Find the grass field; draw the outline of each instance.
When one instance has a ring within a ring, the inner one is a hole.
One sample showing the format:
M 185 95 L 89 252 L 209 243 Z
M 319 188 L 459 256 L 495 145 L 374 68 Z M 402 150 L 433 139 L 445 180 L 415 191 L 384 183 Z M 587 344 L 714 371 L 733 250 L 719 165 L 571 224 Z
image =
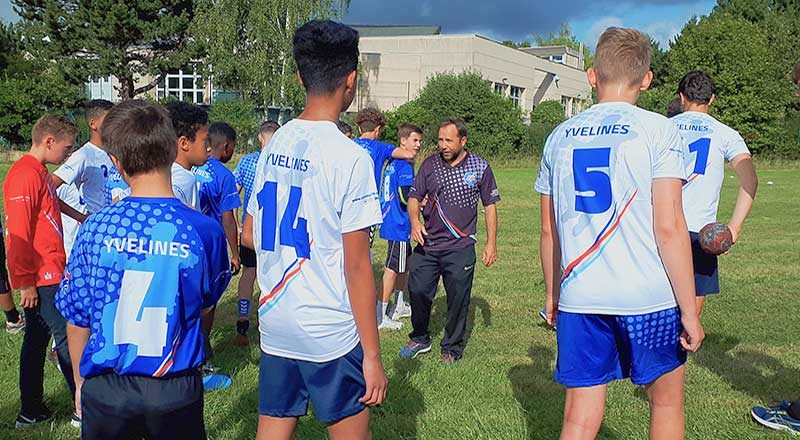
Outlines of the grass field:
M 454 367 L 440 364 L 436 351 L 412 361 L 400 360 L 396 355 L 406 341 L 406 330 L 382 333 L 383 360 L 391 383 L 386 403 L 375 411 L 372 426 L 375 439 L 556 439 L 560 430 L 564 392 L 552 379 L 555 357 L 555 333 L 542 326 L 535 312 L 544 302 L 538 255 L 538 201 L 531 189 L 536 170 L 532 167 L 495 170 L 503 199 L 500 206 L 499 261 L 492 269 L 477 269 L 470 318 L 471 335 L 464 359 Z M 721 261 L 723 294 L 709 299 L 703 320 L 708 338 L 698 354 L 691 356 L 688 364 L 687 437 L 695 439 L 770 439 L 790 437 L 759 428 L 751 422 L 748 413 L 753 404 L 800 396 L 800 344 L 798 340 L 800 295 L 800 167 L 774 165 L 760 169 L 761 190 L 739 243 Z M 213 338 L 218 364 L 235 380 L 231 389 L 206 395 L 206 425 L 211 439 L 253 439 L 257 421 L 257 380 L 259 351 L 255 332 L 249 349 L 235 348 L 230 342 L 234 334 L 236 279 L 222 302 Z M 0 333 L 0 380 L 6 397 L 0 400 L 0 439 L 78 439 L 78 432 L 68 426 L 70 406 L 62 380 L 51 363 L 46 366 L 46 398 L 58 417 L 50 425 L 25 432 L 13 431 L 13 422 L 19 407 L 16 383 L 21 337 Z M 643 391 L 627 383 L 616 383 L 610 389 L 606 419 L 599 437 L 605 439 L 646 439 L 648 410 Z M 298 439 L 324 439 L 324 428 L 311 417 L 300 422 Z M 442 290 L 434 305 L 432 331 L 436 344 L 441 336 L 445 313 L 444 295 Z M 726 178 L 720 217 L 724 220 L 731 213 L 735 195 L 735 179 Z M 379 243 L 376 253 L 382 260 L 386 245 Z M 8 165 L 1 164 L 0 174 L 4 175 Z

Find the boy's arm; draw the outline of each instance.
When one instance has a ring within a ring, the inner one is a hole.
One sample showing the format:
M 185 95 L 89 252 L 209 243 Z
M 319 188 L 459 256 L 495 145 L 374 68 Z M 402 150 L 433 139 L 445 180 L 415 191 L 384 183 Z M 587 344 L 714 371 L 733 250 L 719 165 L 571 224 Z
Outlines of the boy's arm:
M 540 255 L 546 293 L 546 303 L 545 308 L 548 324 L 552 326 L 556 325 L 557 307 L 560 293 L 561 275 L 561 252 L 552 199 L 550 195 L 542 194 L 540 198 L 541 216 Z
M 486 206 L 485 207 L 485 219 L 487 230 L 487 241 L 484 249 L 482 261 L 486 267 L 490 267 L 497 261 L 497 247 L 496 243 L 497 237 L 497 231 L 498 221 L 497 208 L 496 204 L 491 204 Z
M 243 222 L 242 227 L 242 232 L 241 239 L 242 245 L 246 247 L 251 249 L 255 249 L 253 237 L 253 216 L 246 212 Z
M 80 373 L 80 365 L 81 359 L 91 333 L 90 328 L 79 327 L 67 321 L 66 328 L 68 349 L 71 361 L 76 390 L 75 395 L 75 409 L 78 416 L 81 416 L 81 389 L 83 382 L 83 378 Z
M 363 368 L 366 384 L 366 394 L 358 400 L 363 404 L 371 406 L 380 404 L 386 396 L 387 380 L 381 361 L 380 350 L 375 310 L 376 294 L 371 262 L 369 256 L 369 233 L 367 228 L 343 234 L 344 270 L 345 278 L 352 310 L 364 353 Z
M 72 218 L 78 222 L 83 224 L 88 217 L 88 215 L 81 213 L 59 198 L 58 201 L 61 213 L 62 213 Z
M 414 159 L 417 153 L 413 150 L 407 150 L 403 148 L 397 147 L 391 151 L 391 157 L 395 159 L 407 160 Z
M 739 154 L 730 162 L 732 167 L 737 175 L 740 184 L 736 204 L 730 220 L 728 224 L 733 236 L 733 242 L 735 243 L 739 236 L 745 220 L 752 207 L 758 186 L 758 180 L 752 158 L 749 154 Z
M 681 321 L 685 330 L 681 338 L 681 343 L 686 350 L 694 352 L 700 347 L 705 335 L 696 308 L 691 248 L 687 225 L 684 217 L 682 205 L 682 180 L 674 178 L 655 178 L 652 185 L 654 232 L 659 252 L 681 312 Z
M 230 210 L 222 213 L 222 224 L 229 247 L 230 251 L 230 262 L 232 275 L 236 275 L 240 269 L 240 259 L 238 241 L 238 226 L 235 214 L 235 210 Z
M 22 174 L 14 177 L 15 184 L 4 185 L 4 205 L 6 210 L 7 258 L 7 263 L 9 275 L 12 286 L 17 288 L 21 291 L 20 305 L 24 308 L 35 308 L 38 304 L 38 294 L 36 288 L 38 269 L 36 261 L 36 251 L 33 245 L 33 239 L 37 213 L 40 208 L 39 191 L 40 185 L 33 175 Z

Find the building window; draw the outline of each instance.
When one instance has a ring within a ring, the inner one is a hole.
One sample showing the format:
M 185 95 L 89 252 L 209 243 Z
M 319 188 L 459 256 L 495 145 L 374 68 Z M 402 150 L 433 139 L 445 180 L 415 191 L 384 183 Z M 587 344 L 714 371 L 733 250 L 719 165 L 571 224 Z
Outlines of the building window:
M 202 79 L 193 66 L 188 68 L 169 72 L 162 81 L 158 84 L 157 94 L 159 100 L 170 96 L 182 101 L 198 104 L 204 104 L 204 85 Z
M 558 54 L 560 55 L 550 55 L 548 59 L 551 61 L 558 63 L 564 64 L 565 62 L 565 56 L 562 54 Z
M 91 78 L 89 82 L 86 85 L 89 99 L 98 99 L 113 100 L 114 95 L 113 92 L 112 76 L 107 77 Z
M 500 95 L 505 96 L 505 91 L 507 86 L 501 83 L 494 83 L 494 92 Z
M 514 102 L 515 106 L 520 107 L 521 105 L 522 96 L 524 89 L 520 87 L 512 86 L 510 88 L 510 96 L 509 94 L 510 99 Z

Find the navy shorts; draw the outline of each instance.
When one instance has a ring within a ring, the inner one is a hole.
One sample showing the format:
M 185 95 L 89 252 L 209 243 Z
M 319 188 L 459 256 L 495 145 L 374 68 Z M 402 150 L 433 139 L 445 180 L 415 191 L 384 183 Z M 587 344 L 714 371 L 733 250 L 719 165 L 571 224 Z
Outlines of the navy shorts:
M 676 369 L 685 363 L 687 356 L 679 341 L 682 328 L 678 308 L 640 315 L 622 316 L 558 312 L 557 325 L 558 357 L 555 378 L 557 382 L 570 388 L 595 386 L 626 378 L 637 385 L 650 384 L 661 376 Z
M 259 380 L 260 393 L 259 414 L 272 417 L 300 417 L 307 414 L 309 401 L 313 404 L 317 419 L 322 423 L 330 424 L 359 413 L 367 407 L 358 401 L 366 393 L 366 386 L 362 368 L 363 360 L 363 348 L 359 344 L 346 355 L 332 361 L 319 363 L 285 358 L 261 353 Z
M 408 269 L 407 263 L 412 252 L 411 243 L 406 241 L 396 241 L 388 240 L 387 257 L 385 267 L 393 271 L 398 274 L 402 274 L 407 273 Z
M 703 296 L 720 293 L 718 267 L 718 256 L 706 253 L 700 245 L 698 238 L 698 233 L 690 232 L 693 258 L 695 287 L 697 296 Z
M 241 265 L 244 267 L 255 268 L 257 264 L 257 259 L 255 251 L 243 245 L 239 245 L 239 250 Z

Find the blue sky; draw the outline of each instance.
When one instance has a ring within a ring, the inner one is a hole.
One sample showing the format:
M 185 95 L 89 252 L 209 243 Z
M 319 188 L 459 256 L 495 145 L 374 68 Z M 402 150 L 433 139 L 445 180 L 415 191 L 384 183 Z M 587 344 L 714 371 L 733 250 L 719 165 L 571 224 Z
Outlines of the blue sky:
M 445 33 L 477 33 L 498 40 L 512 39 L 517 40 L 531 39 L 532 35 L 556 31 L 562 22 L 568 22 L 579 39 L 592 46 L 605 28 L 611 26 L 635 27 L 648 33 L 665 47 L 670 39 L 678 33 L 689 18 L 708 14 L 716 4 L 715 0 L 594 0 L 560 0 L 556 2 L 536 0 L 351 0 L 350 8 L 343 21 L 353 24 L 428 24 L 441 25 Z M 10 0 L 0 0 L 0 19 L 7 21 L 15 19 Z

